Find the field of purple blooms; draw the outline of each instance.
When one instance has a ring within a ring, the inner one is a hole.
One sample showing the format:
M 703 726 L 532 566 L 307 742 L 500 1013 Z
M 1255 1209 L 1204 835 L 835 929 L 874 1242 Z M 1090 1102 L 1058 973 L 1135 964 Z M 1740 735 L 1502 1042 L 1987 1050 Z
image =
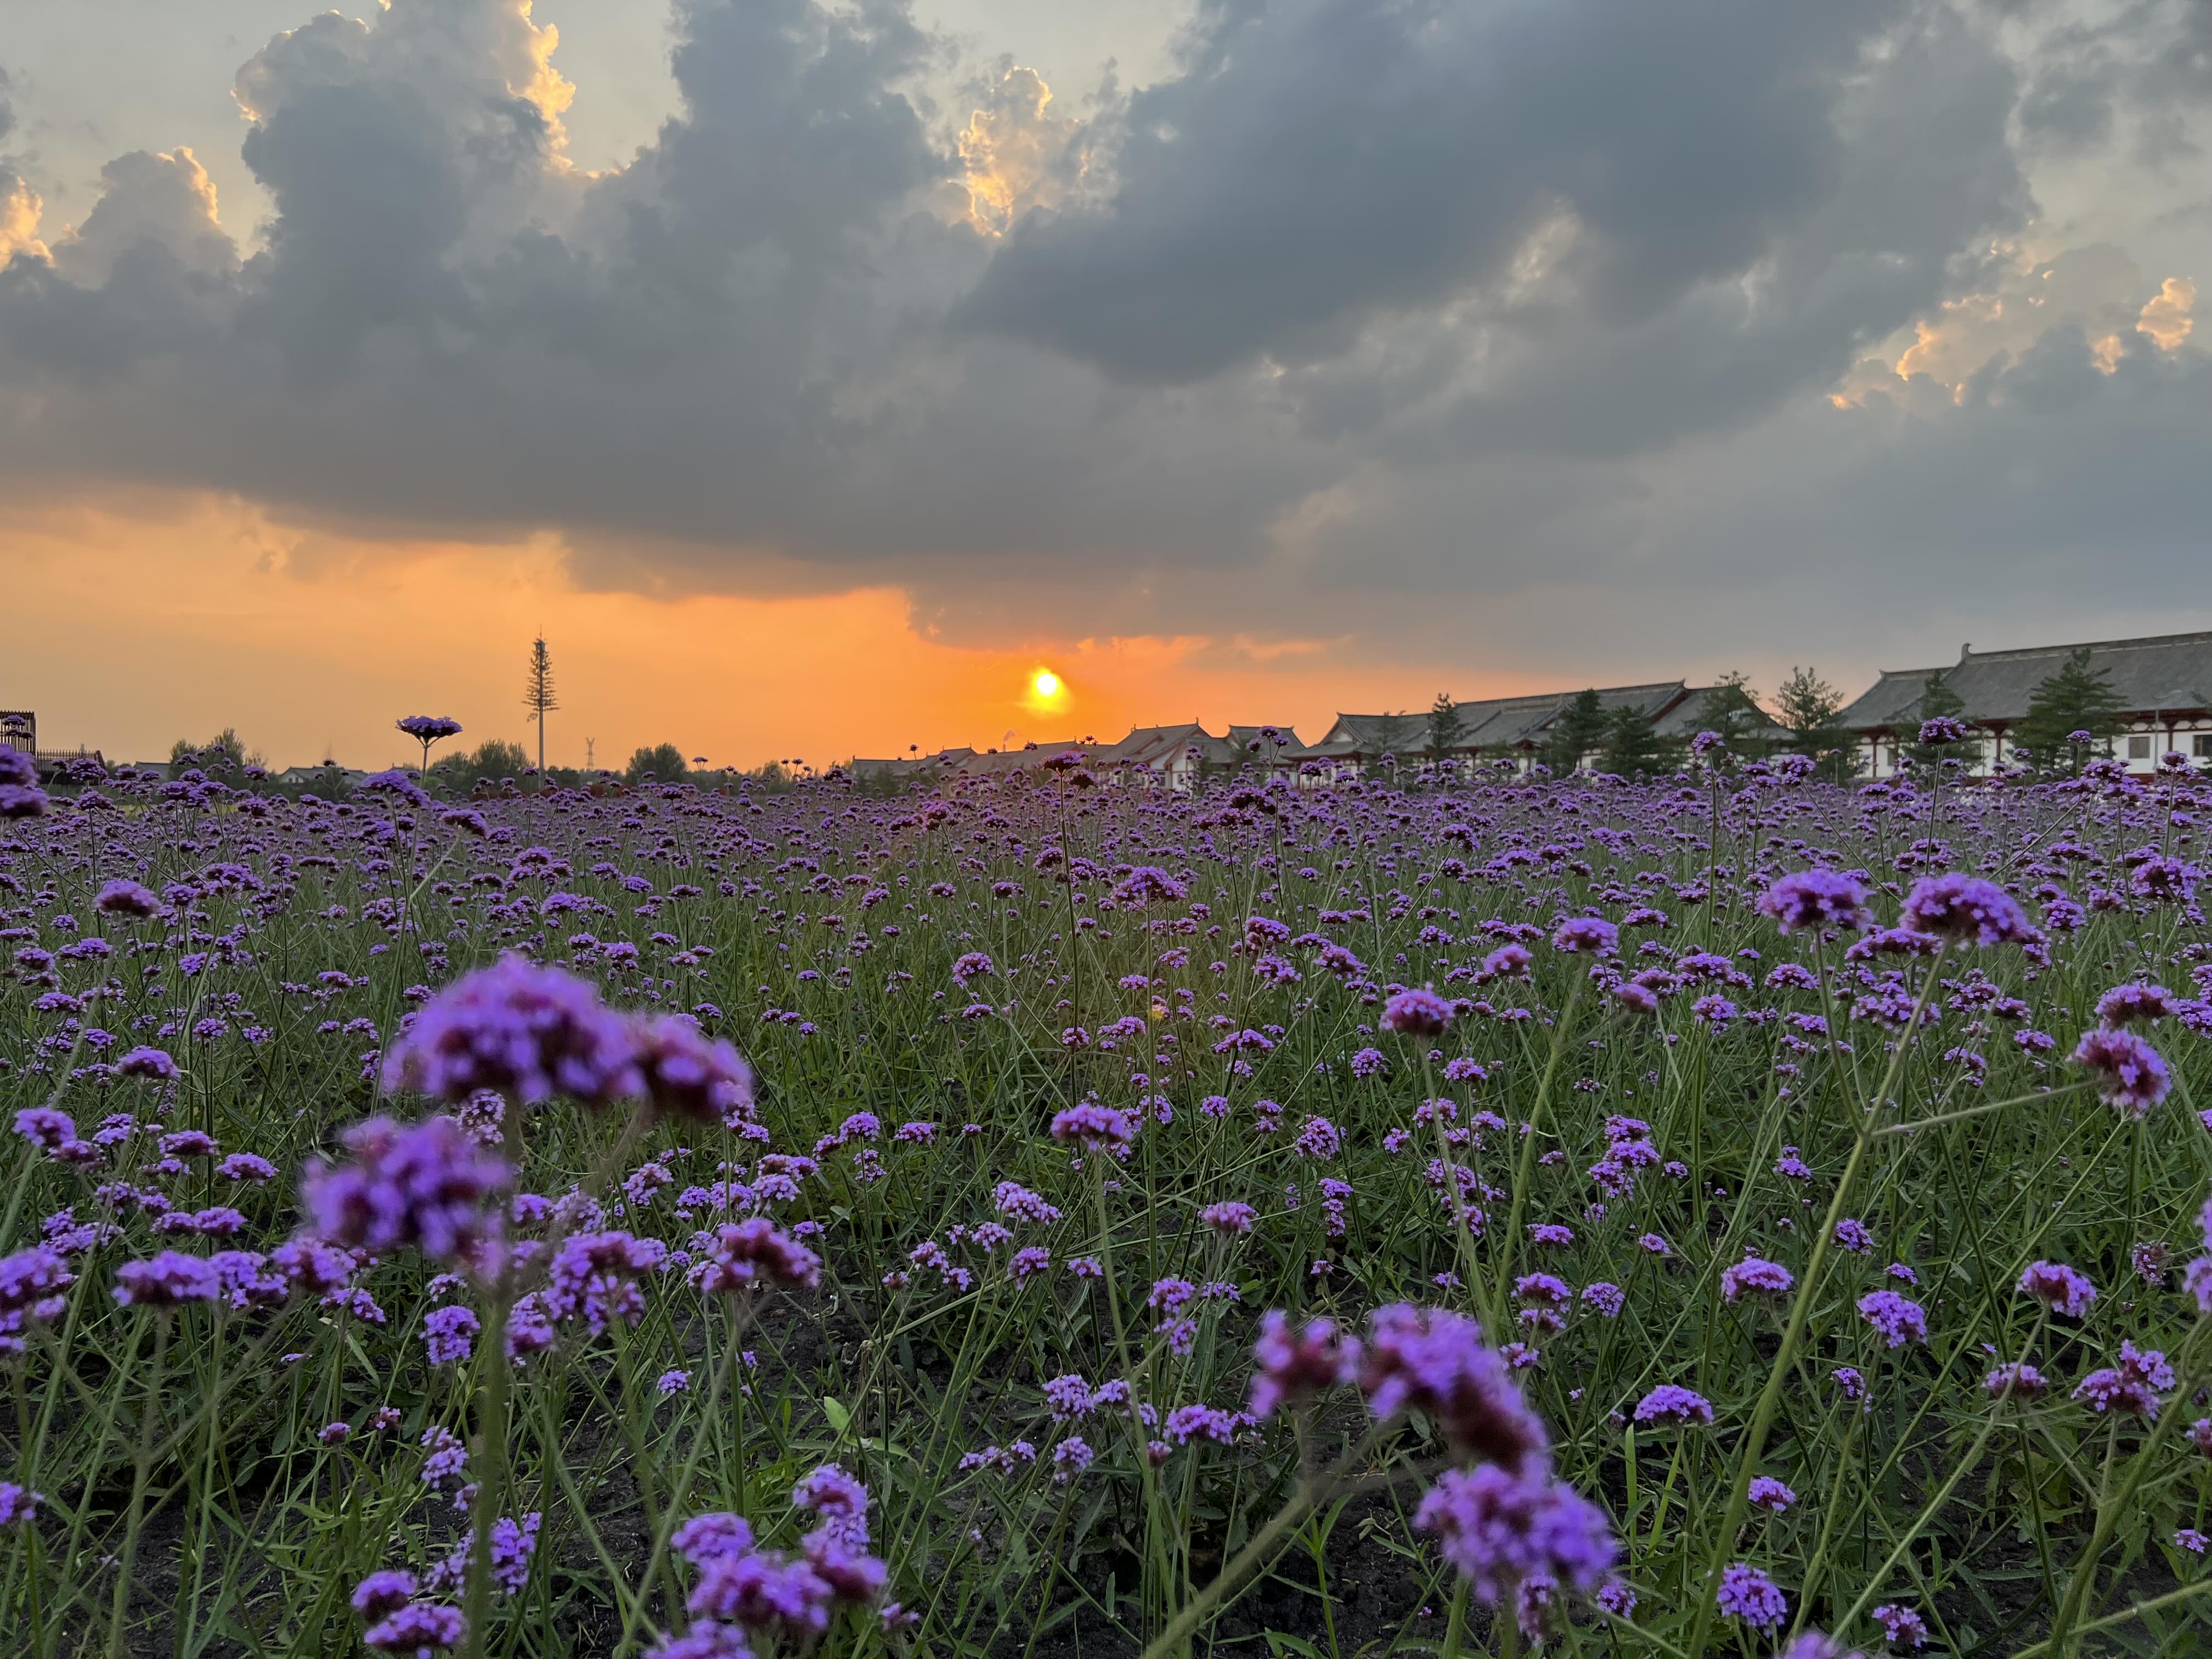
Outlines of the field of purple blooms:
M 27 1654 L 922 1656 L 1497 1654 L 1729 1655 L 2195 1653 L 2212 1644 L 2212 951 L 2192 861 L 2212 785 L 2174 756 L 2159 775 L 1834 785 L 1706 744 L 1692 771 L 1647 785 L 1407 769 L 1332 790 L 1227 777 L 1187 795 L 1101 785 L 1073 755 L 1023 775 L 885 799 L 830 777 L 793 787 L 502 788 L 441 802 L 396 771 L 335 802 L 202 777 L 36 776 L 0 750 L 0 1626 Z

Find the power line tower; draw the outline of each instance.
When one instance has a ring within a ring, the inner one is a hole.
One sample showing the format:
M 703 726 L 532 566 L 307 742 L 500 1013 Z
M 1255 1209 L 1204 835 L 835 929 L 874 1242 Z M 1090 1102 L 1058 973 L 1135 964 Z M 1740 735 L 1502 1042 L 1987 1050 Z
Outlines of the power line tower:
M 595 738 L 586 736 L 586 772 L 595 770 Z
M 533 641 L 523 702 L 529 712 L 526 719 L 538 724 L 538 765 L 541 774 L 545 770 L 545 715 L 559 707 L 549 649 L 542 635 Z

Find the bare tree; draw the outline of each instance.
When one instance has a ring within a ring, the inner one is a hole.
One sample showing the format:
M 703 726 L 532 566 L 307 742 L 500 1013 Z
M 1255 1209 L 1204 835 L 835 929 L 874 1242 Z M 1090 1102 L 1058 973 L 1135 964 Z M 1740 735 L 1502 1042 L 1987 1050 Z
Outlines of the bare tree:
M 541 775 L 545 769 L 544 730 L 545 714 L 559 707 L 550 654 L 545 640 L 541 636 L 533 641 L 523 702 L 530 713 L 526 718 L 538 726 L 538 768 Z

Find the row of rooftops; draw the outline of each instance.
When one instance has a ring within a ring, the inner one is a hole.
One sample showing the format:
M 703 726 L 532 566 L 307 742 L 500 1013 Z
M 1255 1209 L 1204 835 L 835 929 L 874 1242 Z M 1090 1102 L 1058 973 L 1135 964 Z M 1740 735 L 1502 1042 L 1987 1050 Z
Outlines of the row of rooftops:
M 1428 712 L 1393 714 L 1340 714 L 1318 741 L 1304 744 L 1291 726 L 1232 726 L 1218 737 L 1197 723 L 1134 728 L 1119 742 L 1101 747 L 1087 739 L 1037 743 L 1003 752 L 957 747 L 905 759 L 854 761 L 854 775 L 862 780 L 995 775 L 1026 769 L 1070 750 L 1080 750 L 1092 770 L 1133 769 L 1177 778 L 1204 766 L 1218 768 L 1242 763 L 1368 763 L 1388 754 L 1426 754 L 1431 732 Z M 1841 710 L 1837 724 L 1863 738 L 1890 737 L 1916 726 L 1929 679 L 1938 672 L 1965 704 L 1962 720 L 1998 732 L 2025 717 L 2035 689 L 2084 646 L 2071 644 L 1978 653 L 1967 645 L 1954 665 L 1882 672 L 1875 685 Z M 2212 630 L 2087 643 L 2092 672 L 2104 672 L 2123 701 L 2123 720 L 2166 725 L 2201 724 L 2212 718 Z M 1579 690 L 1455 703 L 1461 732 L 1450 752 L 1461 755 L 1534 754 L 1547 746 L 1552 728 Z M 1686 738 L 1711 723 L 1706 699 L 1720 687 L 1675 680 L 1597 690 L 1607 711 L 1632 707 L 1648 717 L 1662 738 Z
M 936 776 L 989 776 L 1031 769 L 1061 753 L 1079 750 L 1092 771 L 1139 770 L 1176 780 L 1200 769 L 1255 763 L 1271 767 L 1306 762 L 1363 763 L 1389 755 L 1426 754 L 1431 717 L 1424 711 L 1401 714 L 1340 714 L 1323 737 L 1309 745 L 1291 726 L 1231 725 L 1222 736 L 1207 732 L 1200 721 L 1133 729 L 1118 742 L 1101 747 L 1085 738 L 1040 743 L 1002 751 L 956 748 L 904 759 L 854 761 L 853 775 L 862 781 Z M 1461 732 L 1449 753 L 1462 756 L 1517 751 L 1528 755 L 1546 746 L 1551 726 L 1581 693 L 1574 691 L 1456 702 Z M 1686 738 L 1701 728 L 1707 695 L 1721 688 L 1677 681 L 1596 689 L 1607 711 L 1632 707 L 1651 720 L 1662 738 Z

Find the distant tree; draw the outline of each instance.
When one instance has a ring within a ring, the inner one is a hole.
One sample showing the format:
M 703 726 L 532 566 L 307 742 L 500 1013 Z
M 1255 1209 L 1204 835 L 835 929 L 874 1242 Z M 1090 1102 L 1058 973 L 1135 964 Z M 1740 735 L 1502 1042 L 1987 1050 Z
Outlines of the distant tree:
M 1547 738 L 1545 761 L 1554 775 L 1565 776 L 1579 768 L 1589 753 L 1607 741 L 1612 729 L 1612 720 L 1597 690 L 1590 688 L 1576 694 L 1553 720 Z
M 1660 736 L 1650 715 L 1634 704 L 1623 704 L 1605 715 L 1602 755 L 1598 766 L 1603 771 L 1627 778 L 1645 777 L 1674 769 L 1680 762 L 1680 744 Z
M 1401 759 L 1417 740 L 1419 728 L 1409 713 L 1402 711 L 1383 714 L 1377 718 L 1375 732 L 1378 759 L 1384 754 Z
M 1937 671 L 1928 677 L 1923 693 L 1908 714 L 1914 729 L 1914 740 L 1905 744 L 1905 753 L 1911 759 L 1923 764 L 1936 764 L 1948 754 L 1948 747 L 1921 744 L 1916 739 L 1918 725 L 1938 716 L 1963 716 L 1966 708 L 1964 699 L 1948 685 L 1945 671 Z
M 1731 754 L 1752 758 L 1765 750 L 1771 718 L 1758 703 L 1747 675 L 1735 670 L 1723 675 L 1704 693 L 1696 718 L 1700 729 L 1718 732 Z
M 2014 731 L 2014 747 L 2040 766 L 2078 772 L 2093 750 L 2105 749 L 2120 725 L 2117 716 L 2125 702 L 2110 682 L 2109 671 L 2092 668 L 2092 652 L 2085 647 L 2071 653 L 2060 671 L 2040 682 L 2032 691 L 2027 714 Z M 2089 744 L 2069 744 L 2069 737 L 2076 731 L 2089 733 Z
M 429 782 L 450 795 L 465 794 L 483 781 L 498 782 L 526 775 L 532 768 L 529 753 L 515 742 L 494 738 L 481 744 L 473 754 L 463 753 L 448 756 L 433 764 L 429 775 Z
M 1786 733 L 1779 746 L 1786 752 L 1805 755 L 1819 762 L 1821 774 L 1837 781 L 1849 775 L 1855 767 L 1855 737 L 1837 721 L 1844 702 L 1842 695 L 1810 668 L 1794 668 L 1776 695 L 1776 720 Z
M 1463 744 L 1467 726 L 1455 704 L 1447 693 L 1439 691 L 1428 714 L 1428 750 L 1432 758 L 1441 760 Z
M 193 766 L 210 774 L 241 771 L 246 768 L 264 766 L 264 757 L 258 751 L 249 751 L 233 727 L 227 726 L 210 740 L 197 744 L 181 739 L 173 744 L 168 765 L 172 775 Z
M 545 715 L 559 707 L 547 641 L 541 636 L 533 641 L 526 679 L 524 705 L 529 711 L 526 719 L 538 726 L 538 766 L 542 772 L 545 766 Z
M 654 747 L 639 747 L 630 757 L 623 771 L 624 781 L 633 786 L 647 782 L 680 783 L 689 780 L 689 767 L 683 750 L 673 744 L 665 742 Z

